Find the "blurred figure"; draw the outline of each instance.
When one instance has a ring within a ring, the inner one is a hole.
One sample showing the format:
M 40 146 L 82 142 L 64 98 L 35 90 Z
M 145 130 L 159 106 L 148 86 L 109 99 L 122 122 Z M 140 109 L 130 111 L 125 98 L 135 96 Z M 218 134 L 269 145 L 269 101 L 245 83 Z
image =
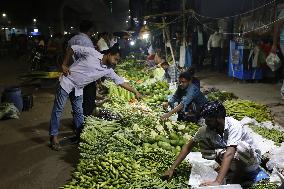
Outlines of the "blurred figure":
M 99 49 L 100 52 L 104 51 L 109 49 L 109 47 L 107 43 L 108 41 L 108 33 L 106 32 L 104 32 L 99 35 L 99 39 L 97 43 L 97 45 Z
M 217 31 L 210 36 L 208 41 L 207 48 L 208 46 L 208 51 L 211 51 L 212 58 L 211 61 L 211 69 L 214 70 L 217 68 L 218 71 L 221 72 L 223 68 L 223 66 L 221 62 L 221 56 L 223 45 L 223 41 L 222 30 L 220 29 L 221 30 Z
M 203 67 L 203 63 L 205 55 L 206 45 L 206 38 L 205 34 L 200 26 L 197 26 L 193 34 L 192 43 L 192 47 L 193 61 L 196 65 L 197 71 L 200 71 Z

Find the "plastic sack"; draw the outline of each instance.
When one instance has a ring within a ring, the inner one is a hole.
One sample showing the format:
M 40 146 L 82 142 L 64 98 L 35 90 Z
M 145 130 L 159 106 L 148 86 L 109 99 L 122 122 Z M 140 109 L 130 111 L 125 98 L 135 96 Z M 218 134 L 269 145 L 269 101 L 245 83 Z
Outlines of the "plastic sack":
M 281 63 L 280 59 L 276 54 L 272 53 L 270 53 L 266 59 L 267 66 L 273 71 L 273 72 L 277 70 L 281 67 Z
M 196 162 L 192 164 L 192 167 L 190 176 L 189 181 L 189 185 L 193 187 L 197 187 L 201 185 L 203 182 L 210 181 L 214 181 L 216 178 L 218 174 L 214 169 L 209 166 L 202 164 L 204 163 L 198 163 Z
M 270 154 L 271 154 L 270 160 L 268 161 L 266 165 L 269 170 L 273 170 L 274 168 L 283 169 L 284 171 L 284 143 L 282 143 L 282 145 L 278 148 L 272 150 Z
M 13 103 L 3 103 L 1 104 L 0 105 L 0 120 L 3 119 L 19 119 L 20 112 L 19 111 L 15 106 Z

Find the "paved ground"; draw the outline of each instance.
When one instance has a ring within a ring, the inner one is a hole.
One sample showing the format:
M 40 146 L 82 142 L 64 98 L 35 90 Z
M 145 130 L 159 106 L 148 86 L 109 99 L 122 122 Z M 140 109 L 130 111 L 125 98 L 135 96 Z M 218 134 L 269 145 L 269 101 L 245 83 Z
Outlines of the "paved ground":
M 19 120 L 10 120 L 0 121 L 0 189 L 55 189 L 67 182 L 71 177 L 71 173 L 77 163 L 79 156 L 76 146 L 66 146 L 62 152 L 56 152 L 52 151 L 47 147 L 48 141 L 48 125 L 54 97 L 54 89 L 41 89 L 34 87 L 23 87 L 23 93 L 32 92 L 34 95 L 34 107 L 31 111 L 22 113 Z M 270 105 L 280 123 L 284 123 L 283 113 L 284 114 L 283 102 L 280 98 L 279 91 L 281 84 L 241 83 L 233 80 L 224 75 L 215 73 L 205 72 L 197 74 L 202 81 L 202 85 L 206 87 L 214 87 L 233 92 L 241 98 L 253 100 Z M 15 60 L 7 59 L 0 59 L 0 92 L 6 87 L 19 84 L 18 75 L 26 70 L 27 65 Z M 65 109 L 61 129 L 61 136 L 72 136 L 71 125 L 71 113 L 70 102 Z
M 79 157 L 79 154 L 76 146 L 68 146 L 64 148 L 64 151 L 58 152 L 51 151 L 48 147 L 48 130 L 50 115 L 54 97 L 54 89 L 38 89 L 34 87 L 24 87 L 23 92 L 34 93 L 34 107 L 31 111 L 22 113 L 19 120 L 10 120 L 0 121 L 0 189 L 55 189 L 62 185 L 71 178 L 71 173 L 75 166 Z M 17 85 L 19 82 L 16 77 L 23 71 L 24 71 L 26 66 L 18 63 L 13 60 L 0 60 L 0 91 L 9 86 Z M 71 123 L 71 113 L 70 103 L 68 103 L 64 113 L 61 130 L 61 136 L 72 136 Z

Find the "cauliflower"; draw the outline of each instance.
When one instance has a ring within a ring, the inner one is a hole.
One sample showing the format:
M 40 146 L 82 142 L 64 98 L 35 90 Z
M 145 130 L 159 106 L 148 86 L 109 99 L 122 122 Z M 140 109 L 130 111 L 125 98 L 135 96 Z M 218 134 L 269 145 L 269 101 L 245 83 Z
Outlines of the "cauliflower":
M 134 124 L 133 126 L 133 130 L 136 131 L 142 131 L 142 130 L 139 126 L 138 124 Z
M 183 137 L 185 140 L 189 141 L 192 137 L 190 134 L 186 133 L 185 133 Z
M 156 127 L 156 129 L 160 132 L 164 131 L 164 129 L 162 125 L 161 124 L 157 124 Z
M 151 138 L 154 138 L 159 134 L 153 130 L 151 130 L 150 134 Z
M 185 125 L 180 124 L 179 126 L 178 124 L 178 130 L 184 130 L 185 129 Z
M 171 122 L 166 122 L 165 124 L 170 132 L 171 131 L 173 130 L 173 126 L 172 126 Z

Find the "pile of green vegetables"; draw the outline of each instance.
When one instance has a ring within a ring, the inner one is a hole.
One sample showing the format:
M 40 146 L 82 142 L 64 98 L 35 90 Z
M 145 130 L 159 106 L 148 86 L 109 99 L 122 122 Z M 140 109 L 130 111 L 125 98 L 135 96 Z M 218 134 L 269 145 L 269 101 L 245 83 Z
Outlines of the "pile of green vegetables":
M 284 143 L 284 133 L 275 129 L 269 129 L 264 127 L 254 126 L 256 125 L 252 125 L 249 127 L 253 129 L 252 130 L 265 138 L 271 140 L 275 142 L 275 146 L 276 145 L 280 146 L 283 141 Z
M 252 101 L 244 100 L 228 100 L 224 102 L 224 105 L 226 109 L 228 117 L 229 116 L 231 116 L 238 120 L 242 120 L 243 118 L 247 116 L 247 117 L 254 118 L 256 121 L 261 122 L 269 121 L 273 121 L 273 117 L 272 117 L 271 113 L 266 106 L 262 105 Z
M 80 160 L 72 176 L 72 180 L 60 188 L 65 189 L 83 189 L 87 188 L 128 189 L 184 189 L 189 188 L 187 184 L 191 166 L 185 161 L 178 167 L 172 180 L 168 182 L 163 180 L 161 176 L 171 165 L 184 144 L 192 138 L 199 126 L 193 123 L 189 123 L 166 121 L 161 121 L 159 118 L 162 112 L 162 106 L 158 106 L 154 109 L 152 105 L 162 103 L 170 93 L 168 89 L 168 84 L 163 82 L 157 82 L 153 84 L 137 84 L 138 77 L 149 78 L 146 73 L 143 73 L 143 66 L 135 63 L 134 59 L 129 59 L 117 67 L 121 75 L 129 79 L 145 97 L 145 100 L 140 102 L 135 101 L 128 103 L 134 97 L 125 91 L 117 89 L 115 85 L 110 85 L 111 101 L 103 105 L 106 110 L 100 112 L 103 114 L 108 113 L 107 119 L 108 121 L 93 117 L 86 118 L 84 129 L 81 136 L 80 149 Z M 212 94 L 212 99 L 215 98 L 226 100 L 225 104 L 228 114 L 238 119 L 248 116 L 254 118 L 258 121 L 272 120 L 271 116 L 265 107 L 249 101 L 233 100 L 229 100 L 233 95 L 226 93 L 225 97 L 221 95 Z M 270 188 L 273 189 L 275 185 L 268 183 L 262 183 L 252 187 L 252 189 Z M 105 111 L 109 109 L 112 113 Z M 279 135 L 278 140 L 282 140 Z
M 209 101 L 219 101 L 223 102 L 227 100 L 230 100 L 237 99 L 237 96 L 234 95 L 234 93 L 223 91 L 221 91 L 217 90 L 219 91 L 214 91 L 207 94 L 206 96 Z

